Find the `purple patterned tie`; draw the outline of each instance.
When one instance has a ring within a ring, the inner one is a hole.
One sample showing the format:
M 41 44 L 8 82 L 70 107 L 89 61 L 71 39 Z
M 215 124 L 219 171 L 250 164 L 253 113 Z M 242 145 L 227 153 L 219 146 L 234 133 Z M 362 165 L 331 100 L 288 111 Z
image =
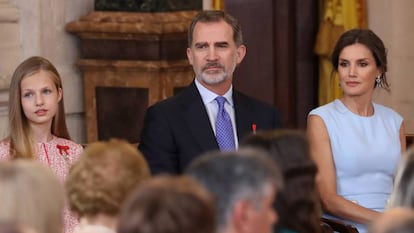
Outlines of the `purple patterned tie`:
M 230 151 L 235 150 L 235 145 L 233 129 L 231 119 L 229 115 L 226 111 L 224 107 L 225 101 L 226 103 L 226 98 L 222 96 L 218 96 L 215 100 L 217 101 L 218 105 L 218 110 L 216 122 L 216 139 L 218 144 L 221 151 Z

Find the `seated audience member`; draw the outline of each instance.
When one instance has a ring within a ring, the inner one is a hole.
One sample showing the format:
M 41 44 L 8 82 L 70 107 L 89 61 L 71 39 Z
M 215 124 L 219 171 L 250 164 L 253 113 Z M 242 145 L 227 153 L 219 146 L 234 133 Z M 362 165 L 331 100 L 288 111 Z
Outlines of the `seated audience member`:
M 250 146 L 266 150 L 279 166 L 283 175 L 284 183 L 284 188 L 277 193 L 277 197 L 274 205 L 279 217 L 275 232 L 279 232 L 316 233 L 321 232 L 320 219 L 322 214 L 321 211 L 319 196 L 316 188 L 315 179 L 317 170 L 315 165 L 309 154 L 309 145 L 306 136 L 303 132 L 290 130 L 274 130 L 270 131 L 264 131 L 247 137 L 241 144 L 242 147 Z
M 388 205 L 389 208 L 401 207 L 414 208 L 414 145 L 407 150 L 398 168 L 394 189 L 391 195 Z
M 34 230 L 28 227 L 25 227 L 21 225 L 17 224 L 13 222 L 7 221 L 0 221 L 0 233 L 36 233 Z
M 216 233 L 268 233 L 272 232 L 272 228 L 277 220 L 277 214 L 272 206 L 277 191 L 280 189 L 282 182 L 281 174 L 275 163 L 262 151 L 251 149 L 245 149 L 233 152 L 213 152 L 203 155 L 192 162 L 185 172 L 189 176 L 193 177 L 198 181 L 209 191 L 213 194 L 215 201 L 217 227 Z
M 414 233 L 414 213 L 412 209 L 408 208 L 403 208 L 399 207 L 395 208 L 386 210 L 382 215 L 373 222 L 369 229 L 369 233 Z
M 37 233 L 59 233 L 63 232 L 63 220 L 64 192 L 61 184 L 57 177 L 46 167 L 39 162 L 34 160 L 21 160 L 17 160 L 0 162 L 0 221 L 14 223 L 28 229 L 32 229 Z
M 191 178 L 183 176 L 179 177 L 165 176 L 161 176 L 153 178 L 136 189 L 130 197 L 123 207 L 119 222 L 118 233 L 214 233 L 215 227 L 214 209 L 213 200 L 210 194 L 201 185 Z
M 70 170 L 66 185 L 69 202 L 71 209 L 80 216 L 80 224 L 75 230 L 76 233 L 92 232 L 97 233 L 108 233 L 116 231 L 118 219 L 117 219 L 121 205 L 133 189 L 143 181 L 150 177 L 149 168 L 141 153 L 134 147 L 125 141 L 113 139 L 107 142 L 96 142 L 87 146 L 79 159 Z

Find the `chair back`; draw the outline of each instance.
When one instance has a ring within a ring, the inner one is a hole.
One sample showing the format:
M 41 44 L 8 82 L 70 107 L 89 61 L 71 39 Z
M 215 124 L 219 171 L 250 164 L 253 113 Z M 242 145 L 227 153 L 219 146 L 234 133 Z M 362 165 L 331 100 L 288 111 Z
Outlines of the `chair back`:
M 320 223 L 321 229 L 321 233 L 334 233 L 334 231 L 330 225 L 322 221 Z
M 321 218 L 321 221 L 324 223 L 328 224 L 335 232 L 342 233 L 359 233 L 356 227 L 347 223 L 337 220 L 325 218 Z

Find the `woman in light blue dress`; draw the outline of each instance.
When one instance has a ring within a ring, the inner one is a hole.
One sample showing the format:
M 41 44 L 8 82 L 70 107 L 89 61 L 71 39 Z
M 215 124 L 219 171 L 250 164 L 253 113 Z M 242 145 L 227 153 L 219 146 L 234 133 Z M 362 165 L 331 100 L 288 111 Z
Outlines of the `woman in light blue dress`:
M 310 144 L 311 154 L 317 165 L 318 169 L 317 183 L 326 217 L 335 218 L 342 220 L 356 226 L 361 233 L 366 232 L 365 226 L 375 219 L 384 208 L 391 192 L 397 165 L 406 147 L 403 118 L 392 109 L 373 102 L 372 97 L 375 88 L 390 89 L 386 77 L 387 65 L 386 50 L 381 39 L 370 30 L 362 29 L 354 29 L 344 33 L 339 39 L 332 54 L 333 69 L 338 73 L 340 85 L 343 91 L 342 97 L 309 112 L 307 132 Z

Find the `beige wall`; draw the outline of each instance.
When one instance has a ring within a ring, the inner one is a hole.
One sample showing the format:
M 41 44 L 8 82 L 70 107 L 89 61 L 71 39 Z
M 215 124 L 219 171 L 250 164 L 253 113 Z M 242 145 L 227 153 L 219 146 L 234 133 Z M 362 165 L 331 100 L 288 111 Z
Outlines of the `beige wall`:
M 391 93 L 388 94 L 383 92 L 377 93 L 376 100 L 379 102 L 392 107 L 404 117 L 407 133 L 414 134 L 414 78 L 413 74 L 414 64 L 414 30 L 412 30 L 414 19 L 414 1 L 410 0 L 368 0 L 368 13 L 369 27 L 382 38 L 388 50 L 388 60 L 389 70 L 387 74 L 391 85 Z

